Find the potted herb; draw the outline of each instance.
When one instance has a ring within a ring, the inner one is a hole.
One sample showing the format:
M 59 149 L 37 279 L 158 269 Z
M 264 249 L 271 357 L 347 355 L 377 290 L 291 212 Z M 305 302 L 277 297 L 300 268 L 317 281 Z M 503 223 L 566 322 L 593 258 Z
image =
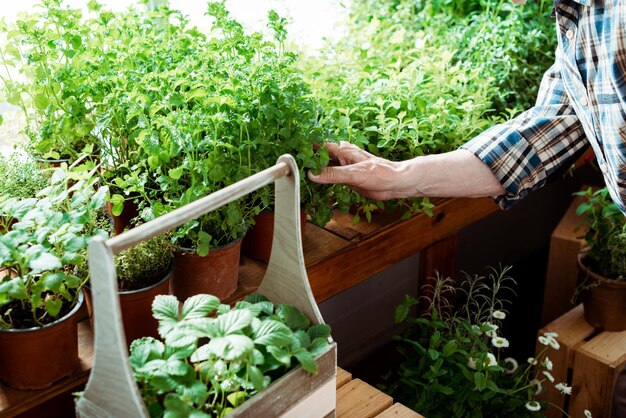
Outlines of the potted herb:
M 154 316 L 158 319 L 162 341 L 146 338 L 134 341 L 131 346 L 130 363 L 142 397 L 151 416 L 226 416 L 272 383 L 298 364 L 307 372 L 313 374 L 317 372 L 316 357 L 329 350 L 330 328 L 326 324 L 312 325 L 307 317 L 295 307 L 284 304 L 275 305 L 260 295 L 253 295 L 232 307 L 221 304 L 218 299 L 210 295 L 197 295 L 185 301 L 180 311 L 178 300 L 172 296 L 158 296 L 153 303 Z
M 547 407 L 559 407 L 536 400 L 536 396 L 543 391 L 544 384 L 554 384 L 563 394 L 571 394 L 572 388 L 561 382 L 555 382 L 551 374 L 552 364 L 549 358 L 549 350 L 559 348 L 555 333 L 547 333 L 538 337 L 542 350 L 523 364 L 510 357 L 506 357 L 509 343 L 500 333 L 500 326 L 506 317 L 507 295 L 512 295 L 511 285 L 516 282 L 507 274 L 508 268 L 492 269 L 487 276 L 466 274 L 458 287 L 451 279 L 438 277 L 429 297 L 422 297 L 419 303 L 425 302 L 424 315 L 414 317 L 410 308 L 419 302 L 409 295 L 396 311 L 396 321 L 407 325 L 404 333 L 396 338 L 401 358 L 398 369 L 387 376 L 384 390 L 396 400 L 426 416 L 435 418 L 500 417 L 543 417 L 541 410 Z M 457 307 L 451 305 L 451 300 L 455 295 L 461 303 Z
M 584 307 L 585 319 L 594 326 L 610 331 L 620 331 L 626 329 L 626 218 L 610 197 L 607 187 L 597 190 L 589 189 L 576 193 L 587 198 L 577 209 L 576 214 L 583 217 L 583 222 L 587 229 L 584 235 L 586 245 L 577 257 L 579 270 L 579 286 L 577 290 L 581 294 Z
M 0 173 L 4 173 L 0 178 L 0 199 L 4 200 L 9 198 L 20 199 L 25 199 L 32 198 L 41 190 L 48 185 L 49 179 L 49 173 L 41 170 L 37 162 L 28 156 L 20 153 L 14 153 L 8 157 L 0 156 Z M 0 216 L 0 232 L 4 232 L 8 231 L 15 220 L 8 216 Z
M 50 185 L 39 192 L 35 198 L 20 200 L 14 198 L 3 200 L 0 206 L 0 212 L 17 220 L 6 234 L 0 236 L 0 266 L 10 273 L 0 279 L 0 378 L 10 386 L 22 389 L 36 389 L 48 386 L 57 380 L 72 373 L 78 365 L 77 312 L 83 301 L 82 287 L 89 277 L 80 277 L 75 274 L 75 268 L 85 259 L 88 242 L 94 236 L 106 234 L 93 226 L 92 213 L 104 204 L 105 187 L 94 191 L 93 172 L 72 172 L 59 168 L 52 175 Z
M 20 107 L 26 119 L 25 133 L 29 139 L 28 147 L 36 157 L 52 162 L 73 160 L 85 153 L 89 154 L 97 150 L 97 138 L 94 134 L 95 121 L 91 117 L 90 99 L 89 58 L 87 48 L 92 30 L 89 24 L 83 23 L 81 10 L 62 7 L 62 0 L 43 0 L 38 12 L 21 15 L 13 25 L 9 26 L 3 22 L 0 26 L 0 33 L 5 34 L 0 51 L 0 61 L 4 70 L 0 75 L 0 94 L 4 101 Z M 20 78 L 14 77 L 18 72 L 25 76 Z

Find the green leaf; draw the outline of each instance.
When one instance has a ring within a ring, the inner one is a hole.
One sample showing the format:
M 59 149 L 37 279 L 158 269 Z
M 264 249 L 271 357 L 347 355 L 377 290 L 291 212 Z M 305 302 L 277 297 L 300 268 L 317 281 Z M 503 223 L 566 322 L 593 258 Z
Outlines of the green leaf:
M 165 372 L 171 375 L 179 376 L 183 376 L 187 374 L 191 367 L 191 366 L 183 361 L 175 359 L 168 359 L 165 365 Z
M 283 349 L 279 347 L 273 346 L 267 346 L 267 350 L 278 362 L 282 364 L 286 367 L 290 367 L 291 363 L 291 357 L 290 353 Z
M 47 96 L 41 93 L 39 93 L 34 96 L 33 101 L 33 102 L 35 106 L 38 110 L 43 111 L 47 108 L 50 102 Z
M 48 274 L 43 277 L 43 281 L 45 290 L 49 290 L 55 293 L 58 293 L 60 288 L 64 281 L 65 275 L 64 273 L 51 273 L 53 274 Z
M 433 360 L 437 360 L 439 358 L 440 354 L 437 350 L 432 349 L 428 349 L 428 353 L 429 357 Z
M 276 315 L 290 328 L 294 330 L 301 329 L 306 329 L 310 325 L 310 321 L 306 315 L 299 310 L 293 306 L 285 304 L 279 304 L 276 309 Z
M 198 405 L 202 405 L 206 400 L 208 396 L 208 390 L 205 384 L 202 381 L 196 380 L 189 386 L 185 386 L 183 389 L 183 395 L 191 400 L 194 404 Z M 191 414 L 190 417 L 195 415 Z M 199 417 L 200 415 L 196 415 Z
M 157 295 L 152 303 L 152 308 L 153 316 L 158 320 L 171 320 L 178 321 L 179 313 L 179 301 L 175 296 L 171 295 Z
M 255 390 L 259 391 L 265 388 L 264 381 L 264 376 L 258 367 L 252 365 L 248 367 L 248 377 L 250 382 L 254 386 Z
M 112 214 L 115 216 L 119 216 L 122 212 L 124 207 L 125 197 L 119 194 L 113 194 L 110 199 L 110 203 L 112 204 Z
M 228 335 L 211 339 L 204 347 L 211 353 L 220 358 L 229 361 L 242 360 L 244 357 L 252 352 L 254 348 L 254 343 L 250 338 L 244 335 L 232 334 L 234 335 Z
M 317 373 L 317 364 L 314 358 L 311 353 L 304 348 L 300 348 L 294 352 L 294 355 L 298 360 L 304 369 L 309 373 L 313 374 Z
M 28 266 L 35 274 L 47 270 L 53 270 L 61 267 L 62 265 L 61 261 L 55 256 L 47 252 L 41 252 L 34 257 L 29 260 Z
M 181 177 L 183 173 L 184 169 L 184 167 L 180 166 L 174 169 L 170 169 L 168 173 L 169 177 L 174 180 L 179 180 Z
M 229 394 L 227 397 L 227 399 L 233 407 L 237 407 L 243 403 L 247 398 L 247 392 L 243 391 L 239 391 Z
M 486 376 L 480 372 L 475 372 L 474 375 L 474 382 L 478 391 L 482 391 L 484 390 L 486 386 L 487 380 Z
M 63 304 L 61 299 L 46 298 L 45 302 L 45 306 L 46 310 L 50 316 L 55 317 L 57 317 L 59 314 Z
M 28 299 L 29 295 L 24 282 L 21 277 L 16 277 L 11 279 L 9 283 L 8 293 L 11 298 L 20 300 L 24 300 Z
M 284 324 L 274 320 L 268 319 L 261 321 L 257 328 L 253 330 L 253 335 L 254 343 L 260 345 L 288 346 L 291 341 L 292 331 Z
M 308 328 L 307 332 L 311 338 L 311 340 L 313 340 L 317 338 L 326 338 L 330 337 L 331 329 L 329 325 L 327 324 L 316 324 Z
M 216 296 L 205 294 L 198 294 L 187 299 L 184 303 L 182 309 L 182 318 L 187 319 L 198 318 L 206 316 L 216 310 L 220 303 L 220 301 Z
M 208 335 L 211 337 L 217 337 L 222 336 L 236 332 L 250 325 L 252 321 L 253 316 L 248 310 L 233 310 L 220 316 L 213 322 L 215 335 Z
M 163 343 L 151 337 L 146 337 L 136 340 L 131 343 L 129 360 L 132 368 L 137 369 L 142 367 L 149 361 L 157 359 L 162 359 L 164 351 L 164 347 Z

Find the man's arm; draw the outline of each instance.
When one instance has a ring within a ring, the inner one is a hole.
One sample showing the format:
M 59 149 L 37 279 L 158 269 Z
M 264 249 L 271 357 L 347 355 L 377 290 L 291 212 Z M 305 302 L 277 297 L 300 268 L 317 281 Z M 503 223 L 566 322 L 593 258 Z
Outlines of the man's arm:
M 345 142 L 340 144 L 328 143 L 327 148 L 332 158 L 342 165 L 328 167 L 318 176 L 308 173 L 310 180 L 320 183 L 341 183 L 346 184 L 365 196 L 379 200 L 410 197 L 473 197 L 494 196 L 504 194 L 504 189 L 487 165 L 470 152 L 465 150 L 458 150 L 442 154 L 423 156 L 400 162 L 394 162 L 376 157 L 352 144 Z

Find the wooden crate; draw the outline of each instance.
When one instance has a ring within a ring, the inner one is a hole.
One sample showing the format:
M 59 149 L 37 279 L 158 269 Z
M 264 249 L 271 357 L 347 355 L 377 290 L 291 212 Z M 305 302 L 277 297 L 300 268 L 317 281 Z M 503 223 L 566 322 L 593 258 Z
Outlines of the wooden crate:
M 618 332 L 604 332 L 593 327 L 585 321 L 582 303 L 540 330 L 539 335 L 549 332 L 556 332 L 560 347 L 558 351 L 550 350 L 549 357 L 553 363 L 552 374 L 555 378 L 555 383 L 564 382 L 572 386 L 572 396 L 563 395 L 554 388 L 554 384 L 547 383 L 547 391 L 542 394 L 541 399 L 557 405 L 573 417 L 583 417 L 585 409 L 589 410 L 595 418 L 610 418 L 612 396 L 614 384 L 619 373 L 626 364 L 626 331 Z M 550 406 L 545 414 L 549 418 L 561 418 L 562 414 L 558 409 Z M 541 350 L 544 346 L 538 343 L 537 350 Z
M 76 403 L 77 415 L 82 418 L 145 418 L 149 416 L 130 367 L 117 293 L 117 282 L 113 255 L 238 199 L 268 184 L 275 183 L 275 226 L 270 260 L 258 291 L 274 303 L 287 303 L 301 310 L 315 323 L 323 322 L 308 281 L 299 226 L 300 208 L 298 167 L 290 155 L 281 156 L 276 165 L 156 219 L 104 241 L 96 238 L 89 243 L 89 256 L 94 314 L 94 354 L 93 367 L 83 395 Z M 334 418 L 336 407 L 336 344 L 330 340 L 329 350 L 317 357 L 318 371 L 315 375 L 308 375 L 300 365 L 274 382 L 270 386 L 235 409 L 229 416 L 233 418 L 273 417 L 292 418 Z
M 577 207 L 584 201 L 584 197 L 576 196 L 570 205 L 551 235 L 548 262 L 546 273 L 541 321 L 542 326 L 547 324 L 574 308 L 570 300 L 574 294 L 577 284 L 577 256 L 585 243 L 584 239 L 578 238 L 584 234 L 583 219 L 575 214 Z

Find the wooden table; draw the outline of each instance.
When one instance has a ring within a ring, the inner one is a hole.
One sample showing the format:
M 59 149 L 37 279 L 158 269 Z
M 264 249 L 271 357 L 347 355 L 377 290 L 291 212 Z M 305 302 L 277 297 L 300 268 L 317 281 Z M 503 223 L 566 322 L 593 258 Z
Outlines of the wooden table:
M 419 278 L 433 277 L 435 269 L 444 275 L 452 276 L 455 270 L 456 234 L 462 228 L 496 211 L 498 207 L 488 198 L 472 199 L 466 198 L 438 199 L 432 218 L 425 214 L 419 214 L 402 221 L 399 214 L 375 214 L 371 223 L 361 222 L 353 226 L 352 215 L 336 211 L 332 220 L 323 229 L 308 222 L 304 242 L 304 252 L 308 275 L 315 298 L 319 303 L 359 283 L 415 253 L 421 252 Z M 41 417 L 55 418 L 54 411 L 46 406 L 46 402 L 59 401 L 64 396 L 62 405 L 71 404 L 71 392 L 80 390 L 87 381 L 93 352 L 90 323 L 86 320 L 79 324 L 79 353 L 81 364 L 76 374 L 60 381 L 48 389 L 36 391 L 17 391 L 0 384 L 0 417 Z M 257 289 L 265 273 L 265 264 L 249 259 L 241 258 L 239 288 L 227 302 L 238 300 Z
M 337 368 L 337 401 L 336 418 L 425 418 L 400 403 L 394 403 L 392 398 L 388 395 L 373 387 L 359 379 L 353 379 L 350 373 L 340 368 Z

